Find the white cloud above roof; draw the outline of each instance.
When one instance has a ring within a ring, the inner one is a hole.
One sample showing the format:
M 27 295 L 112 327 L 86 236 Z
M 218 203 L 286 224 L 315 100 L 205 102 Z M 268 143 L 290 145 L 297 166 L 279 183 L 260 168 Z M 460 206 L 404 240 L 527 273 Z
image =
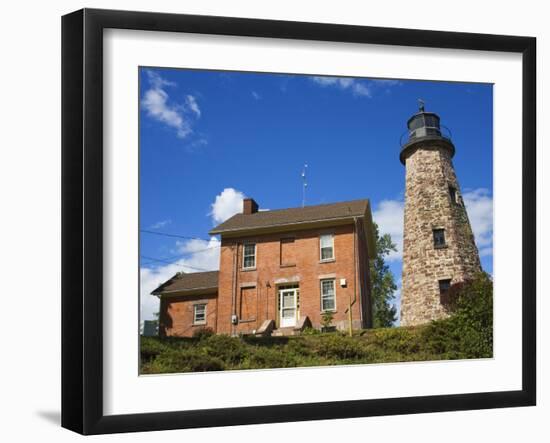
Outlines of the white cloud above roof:
M 238 213 L 241 213 L 243 209 L 243 200 L 245 196 L 242 192 L 232 188 L 225 188 L 220 194 L 215 197 L 215 201 L 211 206 L 211 210 L 209 214 L 212 218 L 214 224 L 222 223 L 232 216 Z

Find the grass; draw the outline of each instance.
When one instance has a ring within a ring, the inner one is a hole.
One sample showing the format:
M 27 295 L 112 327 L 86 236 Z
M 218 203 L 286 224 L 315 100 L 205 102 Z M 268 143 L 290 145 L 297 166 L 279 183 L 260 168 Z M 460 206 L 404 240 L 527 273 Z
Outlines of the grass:
M 471 352 L 464 348 L 448 321 L 444 320 L 421 326 L 375 329 L 359 331 L 352 338 L 338 333 L 321 333 L 311 330 L 300 336 L 286 337 L 231 337 L 224 335 L 214 335 L 190 338 L 171 338 L 141 337 L 141 374 L 148 374 L 253 369 L 300 367 L 397 362 L 459 359 L 491 357 L 492 352 L 486 350 L 481 353 Z

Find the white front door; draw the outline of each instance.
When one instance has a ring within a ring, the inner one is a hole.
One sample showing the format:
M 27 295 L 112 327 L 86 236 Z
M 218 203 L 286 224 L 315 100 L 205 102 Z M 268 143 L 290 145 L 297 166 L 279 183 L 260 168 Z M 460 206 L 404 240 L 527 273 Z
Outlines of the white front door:
M 297 288 L 291 289 L 281 289 L 279 293 L 280 299 L 280 320 L 279 324 L 281 328 L 284 327 L 292 327 L 296 325 L 297 309 Z

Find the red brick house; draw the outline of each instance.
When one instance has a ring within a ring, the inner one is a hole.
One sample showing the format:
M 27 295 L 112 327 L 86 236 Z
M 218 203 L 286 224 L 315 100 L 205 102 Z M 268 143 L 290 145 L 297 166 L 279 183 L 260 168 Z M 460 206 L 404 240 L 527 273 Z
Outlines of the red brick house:
M 375 242 L 369 200 L 360 200 L 261 212 L 253 199 L 244 199 L 243 213 L 235 215 L 210 231 L 211 235 L 221 235 L 220 271 L 185 274 L 181 272 L 152 292 L 161 299 L 160 318 L 160 334 L 167 336 L 191 336 L 196 329 L 206 326 L 221 334 L 273 334 L 290 333 L 308 326 L 320 329 L 323 311 L 333 311 L 333 325 L 340 329 L 347 329 L 350 321 L 354 329 L 372 327 L 371 291 L 369 271 L 369 260 L 375 257 Z

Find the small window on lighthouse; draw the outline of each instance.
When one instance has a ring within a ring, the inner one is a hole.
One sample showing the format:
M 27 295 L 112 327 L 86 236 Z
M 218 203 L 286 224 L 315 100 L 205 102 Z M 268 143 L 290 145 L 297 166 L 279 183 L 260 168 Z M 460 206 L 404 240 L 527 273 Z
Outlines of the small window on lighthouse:
M 434 229 L 433 231 L 434 245 L 435 248 L 441 248 L 446 246 L 445 237 L 445 230 L 443 229 Z
M 440 294 L 442 295 L 446 295 L 449 290 L 451 286 L 451 279 L 445 279 L 443 280 L 439 280 L 439 284 Z
M 457 189 L 454 187 L 450 185 L 449 186 L 449 191 L 451 202 L 455 204 L 459 204 L 458 194 L 457 193 Z

